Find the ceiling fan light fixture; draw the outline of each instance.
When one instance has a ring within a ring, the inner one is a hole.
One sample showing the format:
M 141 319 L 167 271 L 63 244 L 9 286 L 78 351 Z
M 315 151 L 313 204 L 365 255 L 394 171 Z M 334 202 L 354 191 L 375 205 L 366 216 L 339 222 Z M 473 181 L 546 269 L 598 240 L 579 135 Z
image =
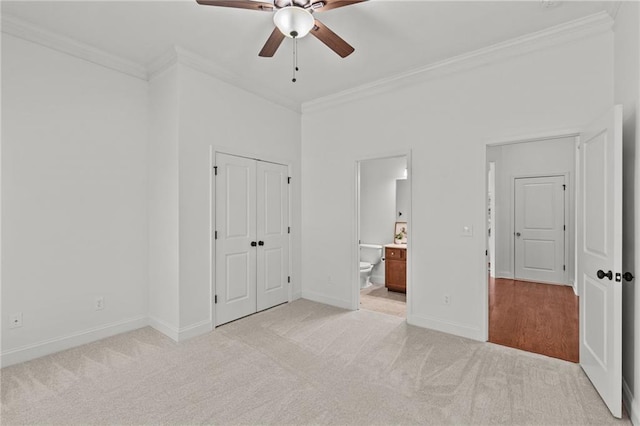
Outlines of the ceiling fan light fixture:
M 290 38 L 300 38 L 306 36 L 314 26 L 315 20 L 309 11 L 303 8 L 295 6 L 288 6 L 276 11 L 273 19 L 276 26 L 284 35 Z

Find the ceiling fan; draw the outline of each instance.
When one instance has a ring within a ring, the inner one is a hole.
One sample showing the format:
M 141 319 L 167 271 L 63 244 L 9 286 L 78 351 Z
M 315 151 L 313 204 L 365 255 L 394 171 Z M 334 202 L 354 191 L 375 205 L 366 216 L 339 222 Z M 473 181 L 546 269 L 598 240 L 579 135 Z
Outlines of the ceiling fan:
M 204 5 L 248 9 L 270 12 L 274 12 L 273 20 L 276 27 L 259 53 L 260 57 L 273 57 L 285 37 L 296 39 L 303 37 L 310 33 L 343 58 L 354 52 L 354 48 L 319 21 L 314 18 L 312 14 L 363 2 L 368 0 L 279 0 L 265 1 L 243 0 L 196 0 L 198 4 Z

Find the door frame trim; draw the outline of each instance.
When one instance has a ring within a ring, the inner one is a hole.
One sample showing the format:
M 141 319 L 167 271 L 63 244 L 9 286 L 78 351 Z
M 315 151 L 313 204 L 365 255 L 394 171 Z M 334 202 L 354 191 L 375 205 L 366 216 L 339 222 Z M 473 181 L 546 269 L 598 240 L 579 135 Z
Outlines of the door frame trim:
M 489 163 L 487 157 L 487 150 L 489 147 L 555 139 L 566 138 L 571 137 L 575 138 L 576 168 L 578 159 L 578 148 L 580 141 L 580 134 L 581 130 L 578 128 L 568 128 L 518 135 L 492 140 L 485 140 L 483 154 L 483 166 L 480 171 L 483 175 L 484 184 L 483 189 L 484 203 L 482 204 L 484 221 L 484 232 L 488 221 L 488 198 L 486 195 L 489 189 L 488 174 Z M 489 271 L 486 256 L 485 255 L 481 270 L 482 275 L 479 280 L 481 287 L 480 292 L 483 302 L 481 305 L 482 325 L 481 325 L 483 340 L 488 342 L 489 338 Z M 489 248 L 489 239 L 487 233 L 483 232 L 485 234 L 483 245 L 486 254 Z M 574 237 L 574 244 L 577 248 L 577 237 L 579 230 L 576 229 Z M 574 224 L 577 219 L 577 209 L 574 209 Z M 577 188 L 578 182 L 578 177 L 576 172 L 576 178 L 574 184 Z M 575 202 L 577 206 L 578 201 L 576 197 Z
M 360 164 L 364 161 L 406 157 L 407 177 L 409 188 L 409 207 L 407 215 L 407 224 L 408 230 L 407 237 L 406 284 L 406 321 L 409 322 L 413 312 L 412 305 L 412 260 L 413 250 L 411 250 L 412 242 L 412 201 L 413 197 L 412 158 L 412 149 L 387 152 L 358 158 L 354 162 L 354 207 L 352 243 L 352 282 L 351 309 L 355 311 L 359 309 L 360 297 L 359 243 L 360 235 Z
M 293 161 L 288 159 L 284 159 L 280 157 L 267 155 L 260 158 L 255 154 L 240 149 L 211 145 L 209 147 L 209 243 L 210 247 L 209 266 L 209 289 L 210 293 L 209 314 L 209 318 L 213 330 L 217 327 L 215 318 L 216 270 L 216 246 L 214 236 L 216 221 L 215 206 L 216 194 L 216 189 L 214 173 L 214 168 L 217 154 L 223 154 L 246 158 L 258 161 L 273 163 L 287 166 L 288 176 L 292 176 L 293 170 Z M 289 227 L 293 223 L 292 210 L 292 197 L 293 193 L 291 184 L 288 185 L 288 215 Z M 289 253 L 288 256 L 288 276 L 292 276 L 292 233 L 288 234 Z M 293 281 L 288 284 L 288 303 L 292 302 L 293 298 Z

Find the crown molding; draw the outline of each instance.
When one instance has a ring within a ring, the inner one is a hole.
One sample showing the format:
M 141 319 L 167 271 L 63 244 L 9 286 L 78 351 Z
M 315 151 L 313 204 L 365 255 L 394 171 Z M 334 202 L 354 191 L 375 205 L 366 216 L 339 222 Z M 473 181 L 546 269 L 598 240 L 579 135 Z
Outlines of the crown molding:
M 436 78 L 467 70 L 491 63 L 505 60 L 513 57 L 577 40 L 611 30 L 614 22 L 608 12 L 603 11 L 592 15 L 499 43 L 422 67 L 414 69 L 343 91 L 303 103 L 301 109 L 303 114 L 322 110 L 342 104 L 383 93 Z
M 168 68 L 174 64 L 178 63 L 211 76 L 217 79 L 253 94 L 266 100 L 298 113 L 302 111 L 299 103 L 257 85 L 251 81 L 239 77 L 213 62 L 179 46 L 174 46 L 166 52 L 147 65 L 149 79 Z
M 605 7 L 606 12 L 615 20 L 619 11 L 622 1 L 620 0 L 611 0 L 606 2 Z
M 49 31 L 31 24 L 18 18 L 3 14 L 1 20 L 2 32 L 70 55 L 143 80 L 147 80 L 148 74 L 146 68 L 139 64 L 109 53 L 92 46 L 62 35 Z

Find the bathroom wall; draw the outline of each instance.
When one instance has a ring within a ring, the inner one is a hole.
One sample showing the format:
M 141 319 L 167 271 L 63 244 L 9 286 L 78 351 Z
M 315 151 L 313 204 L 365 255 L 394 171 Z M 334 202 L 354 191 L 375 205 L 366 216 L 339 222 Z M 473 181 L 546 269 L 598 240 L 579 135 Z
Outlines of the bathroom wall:
M 388 244 L 393 243 L 393 236 L 396 217 L 396 180 L 404 178 L 407 165 L 406 157 L 396 157 L 361 161 L 360 166 L 360 239 L 363 244 Z M 371 282 L 384 284 L 384 265 L 382 261 L 372 272 Z

